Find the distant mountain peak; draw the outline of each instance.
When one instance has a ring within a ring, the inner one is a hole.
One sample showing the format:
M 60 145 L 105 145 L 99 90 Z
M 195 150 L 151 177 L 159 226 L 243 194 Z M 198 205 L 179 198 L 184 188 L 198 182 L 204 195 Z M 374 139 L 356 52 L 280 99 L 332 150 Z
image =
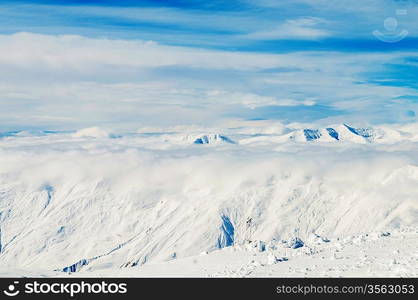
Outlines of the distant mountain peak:
M 319 139 L 322 135 L 320 131 L 315 129 L 305 129 L 304 128 L 303 133 L 307 141 L 311 141 L 314 140 Z
M 379 136 L 378 132 L 373 129 L 369 128 L 356 128 L 349 125 L 345 123 L 337 127 L 327 127 L 323 129 L 302 129 L 304 140 L 309 142 L 314 141 L 326 141 L 330 142 L 335 141 L 342 141 L 365 142 L 375 138 Z
M 335 129 L 331 128 L 326 128 L 327 131 L 329 135 L 330 136 L 336 140 L 339 140 L 339 135 L 337 131 Z
M 224 142 L 232 144 L 235 144 L 235 142 L 229 138 L 225 136 L 218 134 L 206 134 L 208 135 L 204 135 L 194 140 L 193 144 L 213 144 L 217 143 Z

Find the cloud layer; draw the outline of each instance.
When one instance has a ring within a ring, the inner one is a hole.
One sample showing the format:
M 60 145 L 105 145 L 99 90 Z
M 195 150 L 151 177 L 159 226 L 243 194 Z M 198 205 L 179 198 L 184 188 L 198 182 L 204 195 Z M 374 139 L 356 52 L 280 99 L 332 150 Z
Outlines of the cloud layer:
M 418 104 L 416 77 L 418 73 L 416 49 L 409 47 L 414 40 L 414 21 L 410 17 L 417 8 L 408 3 L 365 1 L 361 7 L 349 1 L 253 1 L 247 0 L 209 6 L 199 2 L 192 6 L 153 6 L 146 3 L 142 6 L 94 5 L 90 2 L 82 5 L 67 1 L 65 7 L 45 0 L 42 5 L 28 1 L 25 5 L 2 4 L 3 16 L 0 20 L 0 69 L 0 124 L 4 130 L 35 128 L 75 129 L 97 125 L 107 127 L 137 128 L 144 126 L 174 126 L 183 124 L 210 125 L 230 119 L 275 119 L 285 122 L 356 122 L 371 123 L 415 121 Z M 408 15 L 397 18 L 410 33 L 407 40 L 390 46 L 376 39 L 370 32 L 382 26 L 384 17 L 398 8 L 406 8 Z

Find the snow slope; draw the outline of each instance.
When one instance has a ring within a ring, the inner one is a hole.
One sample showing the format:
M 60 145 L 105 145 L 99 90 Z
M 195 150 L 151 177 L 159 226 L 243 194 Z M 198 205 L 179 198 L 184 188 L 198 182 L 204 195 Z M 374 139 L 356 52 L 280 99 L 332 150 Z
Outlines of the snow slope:
M 84 134 L 50 132 L 37 135 L 4 135 L 0 141 L 0 274 L 46 274 L 50 276 L 72 272 L 87 274 L 146 276 L 153 273 L 149 266 L 184 264 L 203 253 L 207 253 L 214 272 L 194 273 L 180 267 L 179 275 L 218 276 L 247 275 L 237 271 L 223 274 L 219 268 L 235 256 L 239 265 L 253 254 L 246 245 L 256 245 L 266 260 L 276 246 L 286 252 L 275 253 L 289 259 L 280 263 L 303 265 L 303 256 L 293 254 L 304 253 L 316 243 L 311 241 L 314 233 L 323 238 L 323 253 L 332 253 L 336 240 L 368 233 L 397 232 L 387 239 L 375 238 L 392 250 L 397 247 L 412 266 L 403 273 L 387 269 L 381 274 L 413 276 L 417 268 L 416 253 L 409 253 L 408 247 L 413 247 L 417 232 L 414 228 L 418 225 L 418 146 L 412 126 L 403 128 L 352 130 L 344 124 L 308 133 L 319 138 L 305 140 L 305 129 L 285 129 L 277 134 L 248 134 L 251 130 L 227 128 L 215 134 L 204 132 L 144 133 L 122 134 L 116 139 L 97 128 Z M 275 276 L 310 275 L 296 272 L 277 273 L 274 266 L 267 272 L 251 272 L 255 276 Z M 365 251 L 373 251 L 374 240 L 366 240 Z M 342 247 L 351 253 L 356 246 L 346 242 Z M 212 143 L 195 143 L 196 139 L 206 137 Z M 400 245 L 403 235 L 411 244 Z M 327 143 L 319 142 L 328 133 Z M 302 242 L 303 247 L 297 247 L 298 241 Z
M 417 228 L 403 228 L 405 229 L 392 231 L 389 235 L 385 232 L 355 235 L 343 238 L 335 237 L 327 242 L 319 242 L 310 238 L 304 248 L 290 249 L 284 246 L 268 247 L 264 252 L 250 244 L 226 248 L 207 254 L 203 253 L 199 255 L 160 263 L 151 263 L 140 268 L 125 268 L 117 270 L 108 269 L 104 270 L 86 269 L 75 276 L 83 276 L 160 277 L 172 276 L 177 277 L 312 277 L 338 277 L 342 276 L 357 277 L 399 277 L 418 276 L 417 262 L 418 258 L 418 251 Z M 57 276 L 59 273 L 52 274 L 49 276 Z

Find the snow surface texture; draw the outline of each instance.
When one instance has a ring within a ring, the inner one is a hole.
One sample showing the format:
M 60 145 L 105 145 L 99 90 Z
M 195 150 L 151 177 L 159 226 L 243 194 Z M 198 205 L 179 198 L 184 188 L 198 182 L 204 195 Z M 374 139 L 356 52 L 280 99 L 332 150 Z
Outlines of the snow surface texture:
M 418 218 L 418 124 L 412 124 L 396 127 L 356 128 L 346 124 L 321 128 L 288 127 L 261 123 L 256 126 L 235 126 L 226 128 L 170 130 L 113 135 L 100 128 L 92 128 L 71 132 L 5 132 L 0 134 L 0 276 L 23 275 L 61 276 L 69 273 L 84 276 L 217 276 L 418 276 L 417 230 Z

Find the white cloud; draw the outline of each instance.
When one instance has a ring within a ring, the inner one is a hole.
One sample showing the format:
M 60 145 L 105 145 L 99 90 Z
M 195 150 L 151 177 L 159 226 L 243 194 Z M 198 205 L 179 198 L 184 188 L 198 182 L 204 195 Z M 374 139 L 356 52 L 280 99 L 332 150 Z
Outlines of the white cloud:
M 315 104 L 315 101 L 311 99 L 299 100 L 292 99 L 286 98 L 280 99 L 275 97 L 269 96 L 261 96 L 256 94 L 248 93 L 230 92 L 219 90 L 211 90 L 206 93 L 208 101 L 215 102 L 220 104 L 224 103 L 239 104 L 249 108 L 254 109 L 258 107 L 267 106 L 295 106 L 302 105 L 311 106 Z
M 109 137 L 109 133 L 106 131 L 98 127 L 91 127 L 87 128 L 81 129 L 74 133 L 73 136 L 73 137 L 80 138 L 88 137 L 89 138 L 105 138 Z
M 266 30 L 254 32 L 246 35 L 244 36 L 249 39 L 266 40 L 293 39 L 315 40 L 328 37 L 332 35 L 331 31 L 320 28 L 319 29 L 319 25 L 326 23 L 325 20 L 317 18 L 309 17 L 311 18 L 303 18 L 288 20 L 283 23 L 278 25 L 274 28 L 270 30 Z
M 79 128 L 103 124 L 137 128 L 141 126 L 177 125 L 181 122 L 203 124 L 216 122 L 224 118 L 239 117 L 243 111 L 269 106 L 274 106 L 289 110 L 297 106 L 311 107 L 314 111 L 317 104 L 342 109 L 350 109 L 360 115 L 362 111 L 368 116 L 381 105 L 391 99 L 405 94 L 414 95 L 414 90 L 404 87 L 373 85 L 363 78 L 363 73 L 382 70 L 382 65 L 391 62 L 401 63 L 404 57 L 417 54 L 403 52 L 385 53 L 294 52 L 283 54 L 269 54 L 206 50 L 192 48 L 167 46 L 145 41 L 98 39 L 65 35 L 55 36 L 24 33 L 9 35 L 0 35 L 0 46 L 2 50 L 0 57 L 0 123 L 9 128 L 32 126 L 42 127 Z
M 163 67 L 180 65 L 189 67 L 219 69 L 235 69 L 242 70 L 258 68 L 265 68 L 280 64 L 280 57 L 264 54 L 234 53 L 223 51 L 216 51 L 161 45 L 151 41 L 125 40 L 93 39 L 72 35 L 44 35 L 28 33 L 18 33 L 10 35 L 0 35 L 0 44 L 2 48 L 2 54 L 0 58 L 0 65 L 17 67 L 22 69 L 39 68 L 55 71 L 64 69 L 87 73 L 92 70 L 118 67 L 135 68 Z

